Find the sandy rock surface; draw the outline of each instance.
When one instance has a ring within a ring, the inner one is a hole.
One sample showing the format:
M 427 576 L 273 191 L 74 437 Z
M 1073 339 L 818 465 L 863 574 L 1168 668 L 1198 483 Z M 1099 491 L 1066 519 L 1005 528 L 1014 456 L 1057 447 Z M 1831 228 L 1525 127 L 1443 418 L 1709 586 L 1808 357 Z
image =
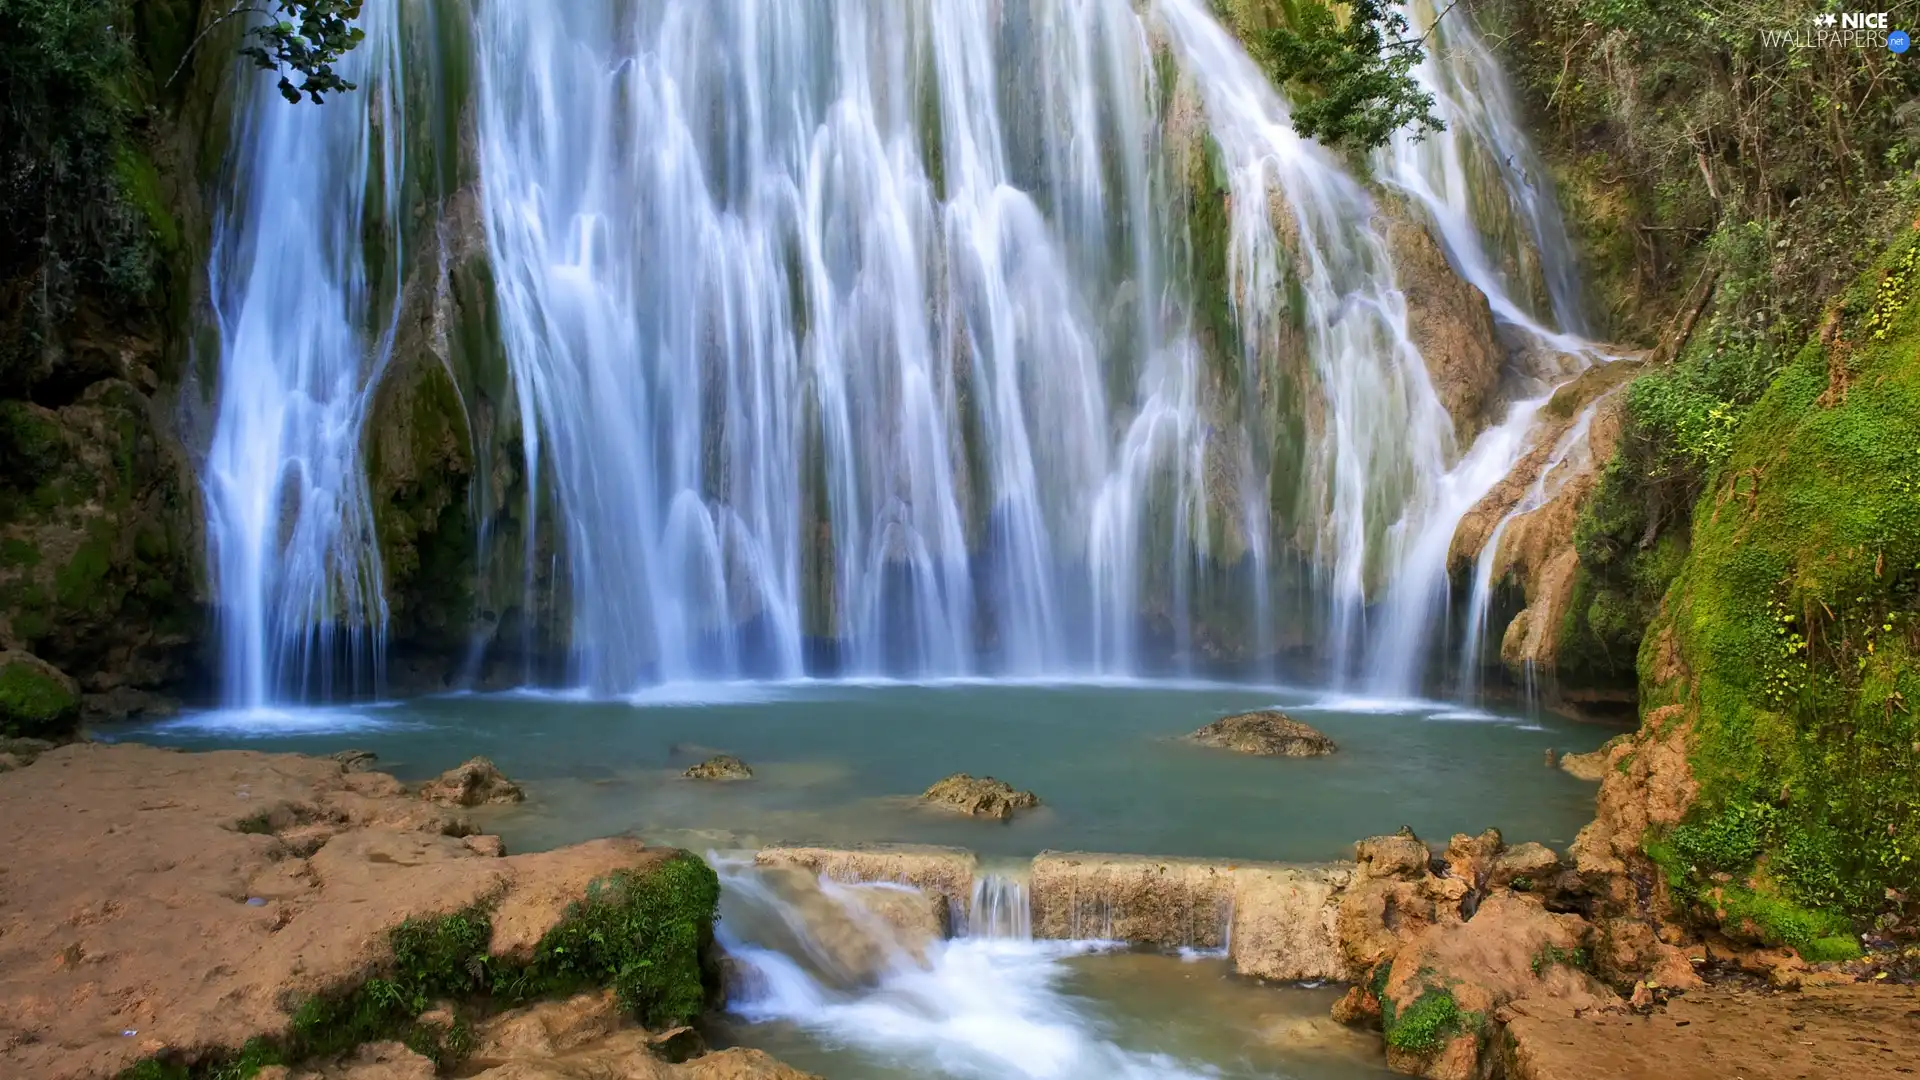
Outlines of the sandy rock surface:
M 1596 1077 L 1672 1080 L 1820 1080 L 1893 1080 L 1913 1077 L 1920 1068 L 1920 988 L 1859 985 L 1808 988 L 1788 993 L 1714 987 L 1692 991 L 1647 1014 L 1603 1014 L 1576 1018 L 1560 1010 L 1513 1005 L 1499 1051 L 1509 1080 L 1585 1080 Z
M 496 954 L 529 949 L 595 877 L 664 860 L 673 853 L 612 839 L 536 855 L 489 857 L 463 841 L 474 830 L 456 813 L 411 796 L 387 773 L 346 771 L 342 761 L 251 752 L 179 753 L 138 745 L 76 744 L 45 752 L 32 764 L 0 778 L 0 1076 L 53 1080 L 110 1076 L 135 1061 L 165 1050 L 194 1053 L 284 1031 L 294 1002 L 316 992 L 355 983 L 385 960 L 386 931 L 406 918 L 451 912 L 493 897 Z
M 1209 724 L 1188 736 L 1189 740 L 1202 745 L 1258 756 L 1311 757 L 1334 753 L 1338 749 L 1333 741 L 1322 733 L 1275 710 L 1260 710 L 1227 717 Z

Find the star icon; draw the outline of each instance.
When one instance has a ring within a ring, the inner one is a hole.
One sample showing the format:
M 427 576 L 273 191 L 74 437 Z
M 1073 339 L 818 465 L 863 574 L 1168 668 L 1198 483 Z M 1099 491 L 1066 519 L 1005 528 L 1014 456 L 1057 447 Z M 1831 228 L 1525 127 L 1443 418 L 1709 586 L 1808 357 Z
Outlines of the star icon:
M 1815 24 L 1821 26 L 1834 26 L 1837 22 L 1837 16 L 1830 12 L 1816 15 L 1814 19 Z

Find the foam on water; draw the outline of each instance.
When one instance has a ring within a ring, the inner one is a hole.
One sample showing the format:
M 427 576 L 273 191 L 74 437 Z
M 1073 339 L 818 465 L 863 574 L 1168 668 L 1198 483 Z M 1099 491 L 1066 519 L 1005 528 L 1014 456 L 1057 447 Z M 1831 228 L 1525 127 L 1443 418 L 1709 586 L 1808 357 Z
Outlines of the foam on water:
M 745 993 L 728 1007 L 749 1022 L 786 1022 L 826 1043 L 849 1048 L 883 1063 L 912 1066 L 917 1074 L 981 1080 L 1169 1080 L 1217 1076 L 1217 1069 L 1164 1055 L 1125 1049 L 1110 1038 L 1091 1002 L 1062 991 L 1067 959 L 1113 948 L 1098 942 L 1042 942 L 1007 936 L 959 938 L 932 944 L 922 962 L 901 954 L 873 986 L 853 988 L 826 986 L 798 956 L 743 937 L 740 927 L 752 918 L 726 918 L 727 908 L 755 907 L 804 939 L 806 927 L 796 914 L 777 910 L 782 901 L 743 863 L 715 859 L 723 884 L 722 917 L 715 932 L 727 954 L 747 969 Z

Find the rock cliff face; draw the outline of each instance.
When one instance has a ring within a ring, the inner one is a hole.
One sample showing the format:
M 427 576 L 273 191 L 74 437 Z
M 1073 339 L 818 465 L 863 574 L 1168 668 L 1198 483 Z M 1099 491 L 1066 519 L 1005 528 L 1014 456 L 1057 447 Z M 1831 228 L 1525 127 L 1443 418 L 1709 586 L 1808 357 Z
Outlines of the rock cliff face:
M 68 5 L 54 35 L 38 9 L 6 13 L 8 43 L 30 51 L 32 60 L 7 61 L 13 77 L 7 155 L 23 170 L 6 195 L 10 215 L 21 198 L 45 200 L 32 217 L 47 226 L 21 238 L 11 223 L 0 246 L 0 591 L 0 648 L 34 654 L 76 682 L 85 717 L 119 717 L 164 705 L 159 694 L 198 693 L 208 682 L 204 520 L 189 450 L 205 403 L 193 386 L 204 302 L 208 211 L 199 171 L 224 134 L 225 63 L 189 66 L 176 82 L 167 82 L 196 33 L 197 3 L 157 0 L 126 13 L 107 1 Z M 231 57 L 229 35 L 209 35 L 204 55 Z

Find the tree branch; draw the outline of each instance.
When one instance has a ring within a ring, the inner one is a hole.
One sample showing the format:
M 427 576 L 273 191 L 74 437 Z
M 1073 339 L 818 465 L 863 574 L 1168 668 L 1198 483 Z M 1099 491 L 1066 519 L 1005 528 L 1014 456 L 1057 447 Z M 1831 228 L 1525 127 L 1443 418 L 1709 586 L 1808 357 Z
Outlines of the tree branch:
M 202 30 L 188 46 L 175 70 L 162 88 L 170 88 L 185 69 L 197 49 L 214 30 L 228 21 L 243 14 L 271 14 L 267 8 L 238 3 L 234 8 L 215 18 Z

